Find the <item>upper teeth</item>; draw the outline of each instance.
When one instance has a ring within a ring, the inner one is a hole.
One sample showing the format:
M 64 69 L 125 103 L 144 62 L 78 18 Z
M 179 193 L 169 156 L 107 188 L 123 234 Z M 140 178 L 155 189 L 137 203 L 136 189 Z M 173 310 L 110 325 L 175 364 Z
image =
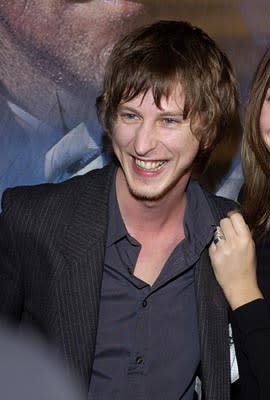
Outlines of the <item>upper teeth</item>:
M 147 169 L 147 170 L 159 168 L 162 164 L 163 166 L 164 161 L 145 161 L 137 159 L 136 160 L 136 165 L 140 167 L 141 168 Z

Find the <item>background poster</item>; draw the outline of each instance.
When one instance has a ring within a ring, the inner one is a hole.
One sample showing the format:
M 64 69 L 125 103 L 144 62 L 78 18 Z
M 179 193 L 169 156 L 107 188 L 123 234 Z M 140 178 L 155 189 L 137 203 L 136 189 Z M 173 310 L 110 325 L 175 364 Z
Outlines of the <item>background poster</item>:
M 114 42 L 135 26 L 161 19 L 183 19 L 201 27 L 213 37 L 230 58 L 235 68 L 239 81 L 243 105 L 246 99 L 250 81 L 258 61 L 269 42 L 269 26 L 270 6 L 268 0 L 257 0 L 256 4 L 251 0 L 144 0 L 135 2 L 122 0 L 0 0 L 0 44 L 1 48 L 0 67 L 0 198 L 5 187 L 46 182 L 59 182 L 79 173 L 83 173 L 95 167 L 101 167 L 106 161 L 102 143 L 102 133 L 95 114 L 95 99 L 100 90 L 105 62 Z M 234 143 L 228 147 L 229 152 L 216 153 L 213 161 L 215 165 L 214 174 L 209 169 L 207 181 L 211 189 L 215 189 L 217 181 L 220 181 L 237 149 L 237 133 Z M 236 156 L 233 167 L 239 162 Z

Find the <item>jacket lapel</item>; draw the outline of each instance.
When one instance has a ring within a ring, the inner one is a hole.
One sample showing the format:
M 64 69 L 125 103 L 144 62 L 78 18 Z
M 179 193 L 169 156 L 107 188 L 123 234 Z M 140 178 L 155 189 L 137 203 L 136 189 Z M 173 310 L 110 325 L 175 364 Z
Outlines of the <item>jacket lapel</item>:
M 58 304 L 59 338 L 66 358 L 80 373 L 88 387 L 94 355 L 98 316 L 100 291 L 103 271 L 107 228 L 109 195 L 114 168 L 107 168 L 89 174 L 85 178 L 83 191 L 78 190 L 79 200 L 71 211 L 71 221 L 63 238 L 61 252 L 65 260 L 65 265 L 60 275 L 56 289 L 56 299 Z
M 208 249 L 205 249 L 196 267 L 195 277 L 200 338 L 201 350 L 201 376 L 204 398 L 208 400 L 230 400 L 230 363 L 229 342 L 228 319 L 228 308 L 221 289 L 218 285 L 214 276 L 208 254 Z
M 201 347 L 201 367 L 203 391 L 206 400 L 230 400 L 230 356 L 228 316 L 228 305 L 222 291 L 215 278 L 208 253 L 208 249 L 205 249 L 196 267 L 195 279 L 199 324 Z M 218 225 L 221 218 L 227 215 L 228 211 L 240 208 L 234 201 L 220 197 L 215 196 L 208 191 L 204 190 L 205 197 L 207 200 Z

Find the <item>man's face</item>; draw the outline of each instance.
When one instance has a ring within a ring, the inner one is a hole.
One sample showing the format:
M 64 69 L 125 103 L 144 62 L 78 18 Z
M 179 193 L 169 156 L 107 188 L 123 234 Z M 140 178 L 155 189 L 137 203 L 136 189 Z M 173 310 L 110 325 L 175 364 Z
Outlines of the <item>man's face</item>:
M 120 172 L 122 179 L 128 187 L 129 191 L 135 198 L 143 200 L 157 200 L 171 193 L 176 193 L 184 189 L 191 172 L 191 168 L 199 148 L 199 141 L 191 132 L 189 120 L 183 120 L 183 114 L 185 97 L 181 85 L 179 84 L 174 87 L 167 100 L 164 96 L 161 100 L 161 108 L 157 107 L 154 102 L 152 91 L 148 91 L 145 96 L 141 94 L 129 101 L 119 105 L 117 115 L 112 134 L 112 143 L 115 154 L 119 161 L 121 166 Z
M 68 76 L 70 82 L 80 83 L 86 86 L 90 83 L 98 86 L 102 79 L 105 62 L 112 47 L 119 38 L 130 29 L 137 16 L 143 12 L 143 6 L 140 1 L 136 2 L 121 0 L 10 0 L 0 0 L 0 13 L 8 24 L 10 33 L 16 41 L 31 57 L 32 63 L 36 63 L 46 73 L 50 73 L 56 81 L 60 82 Z

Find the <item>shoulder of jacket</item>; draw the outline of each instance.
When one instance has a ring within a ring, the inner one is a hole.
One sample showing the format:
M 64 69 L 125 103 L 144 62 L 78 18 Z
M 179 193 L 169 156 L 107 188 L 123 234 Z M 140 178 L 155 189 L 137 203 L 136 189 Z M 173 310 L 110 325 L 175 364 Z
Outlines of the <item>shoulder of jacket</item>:
M 113 172 L 113 169 L 110 165 L 103 168 L 91 171 L 85 175 L 77 176 L 61 183 L 44 183 L 39 185 L 27 186 L 23 186 L 6 189 L 2 197 L 2 209 L 3 214 L 7 213 L 11 210 L 18 209 L 28 212 L 32 211 L 34 213 L 43 207 L 50 208 L 50 212 L 59 208 L 59 204 L 63 207 L 75 206 L 81 195 L 84 191 L 86 187 L 97 187 L 101 190 L 109 179 Z M 96 192 L 93 188 L 93 196 Z
M 211 209 L 214 213 L 217 219 L 220 219 L 226 216 L 229 211 L 241 211 L 240 204 L 235 201 L 231 199 L 220 196 L 218 196 L 203 188 L 202 188 L 209 205 Z

